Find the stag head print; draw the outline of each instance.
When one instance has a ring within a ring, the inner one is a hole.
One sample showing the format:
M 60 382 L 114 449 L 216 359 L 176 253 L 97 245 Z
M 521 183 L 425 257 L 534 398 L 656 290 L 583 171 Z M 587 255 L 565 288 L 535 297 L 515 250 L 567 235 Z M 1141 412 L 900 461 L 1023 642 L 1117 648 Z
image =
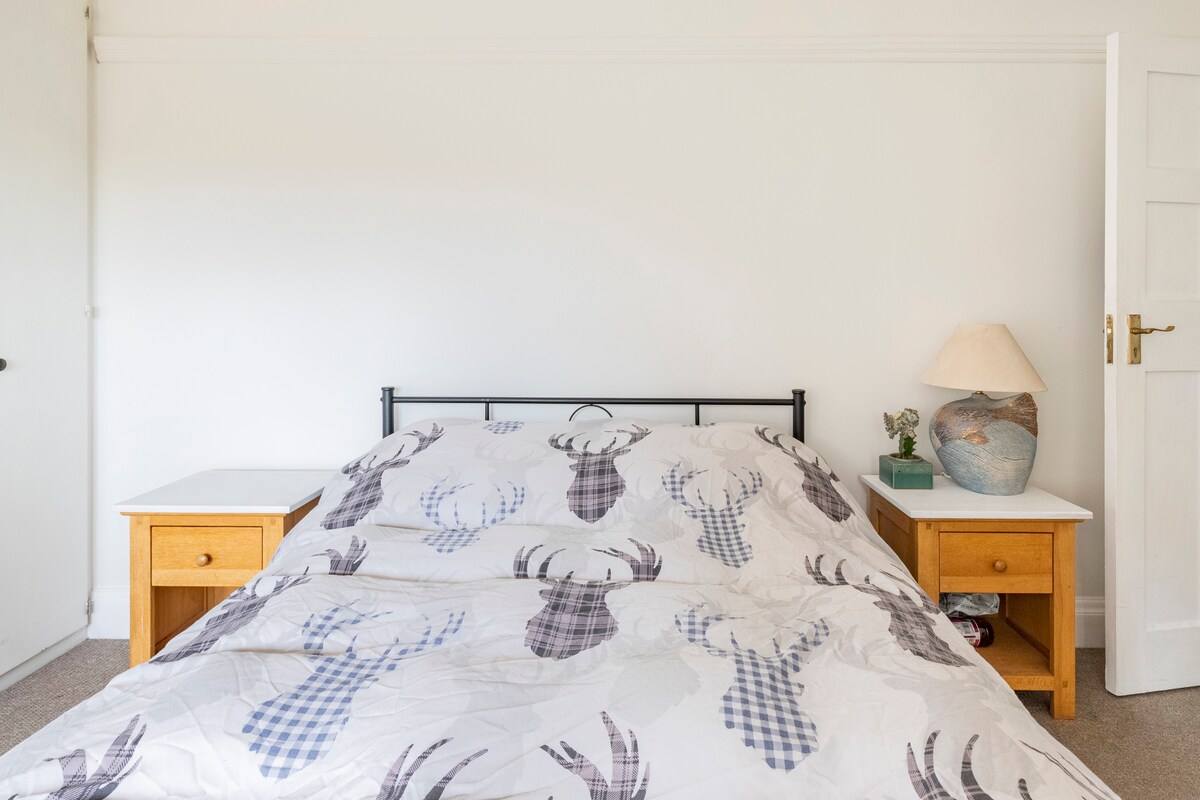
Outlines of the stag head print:
M 703 615 L 701 605 L 675 617 L 676 628 L 692 643 L 701 645 L 708 654 L 731 660 L 735 666 L 735 681 L 722 698 L 721 709 L 726 727 L 739 732 L 745 745 L 759 751 L 768 767 L 790 771 L 818 748 L 817 726 L 798 705 L 805 686 L 791 680 L 811 658 L 812 652 L 826 641 L 830 630 L 824 618 L 811 623 L 784 648 L 776 637 L 772 641 L 773 653 L 763 654 L 752 648 L 742 648 L 731 632 L 729 649 L 713 645 L 708 637 L 709 627 L 720 621 L 733 618 L 723 614 Z
M 960 800 L 946 790 L 936 771 L 934 760 L 935 743 L 941 731 L 933 731 L 928 737 L 924 751 L 924 769 L 918 766 L 911 742 L 907 746 L 907 763 L 909 778 L 918 800 Z M 973 747 L 980 737 L 977 733 L 971 737 L 963 751 L 960 777 L 964 794 L 962 800 L 993 800 L 992 796 L 983 790 L 973 771 Z M 1023 777 L 1018 782 L 1018 790 L 1022 800 L 1032 800 L 1026 781 Z
M 757 427 L 756 433 L 760 439 L 776 448 L 789 457 L 804 474 L 802 488 L 807 499 L 834 522 L 842 522 L 851 516 L 853 511 L 834 485 L 838 480 L 837 476 L 831 471 L 827 473 L 819 464 L 819 460 L 810 463 L 799 453 L 794 445 L 786 448 L 782 441 L 784 434 L 777 434 L 773 437 L 768 437 L 764 427 Z
M 257 590 L 264 578 L 259 579 L 236 590 L 221 604 L 219 612 L 207 620 L 202 630 L 188 643 L 174 650 L 162 653 L 151 659 L 151 663 L 168 663 L 209 651 L 222 637 L 233 634 L 253 621 L 268 601 L 290 588 L 307 583 L 311 579 L 306 575 L 279 578 L 275 581 L 270 590 L 258 595 Z
M 330 636 L 343 629 L 380 616 L 380 612 L 366 613 L 350 607 L 336 607 L 321 615 L 313 614 L 304 625 L 304 648 L 312 653 L 313 671 L 298 685 L 264 702 L 252 711 L 241 732 L 251 736 L 249 751 L 259 754 L 259 770 L 264 777 L 281 780 L 325 756 L 333 747 L 339 734 L 351 718 L 351 707 L 356 694 L 398 667 L 403 660 L 441 646 L 459 631 L 465 612 L 451 612 L 444 626 L 435 634 L 433 624 L 427 624 L 419 641 L 402 644 L 398 639 L 377 654 L 364 656 L 356 650 L 353 638 L 341 653 L 326 654 L 326 645 Z
M 822 569 L 823 555 L 819 555 L 814 564 L 805 556 L 805 568 L 811 578 L 820 586 L 848 586 L 875 598 L 874 606 L 890 614 L 889 631 L 903 649 L 929 662 L 958 667 L 970 665 L 967 660 L 953 652 L 934 630 L 933 621 L 940 612 L 937 606 L 918 588 L 889 573 L 884 573 L 899 586 L 907 588 L 908 592 L 901 590 L 889 591 L 871 582 L 869 576 L 861 583 L 852 583 L 846 579 L 843 572 L 844 560 L 837 564 L 833 580 L 826 577 Z
M 448 737 L 434 743 L 420 753 L 408 768 L 404 770 L 404 765 L 413 746 L 409 744 L 393 764 L 386 776 L 375 800 L 402 800 L 415 774 L 434 752 L 451 741 Z M 446 788 L 458 773 L 470 763 L 488 752 L 486 747 L 464 758 L 442 776 L 436 784 L 424 795 L 423 800 L 440 800 Z
M 422 542 L 433 547 L 437 553 L 450 553 L 474 543 L 482 530 L 501 523 L 519 510 L 525 501 L 525 489 L 509 482 L 509 489 L 507 493 L 498 486 L 493 487 L 498 497 L 495 510 L 490 512 L 488 501 L 480 501 L 477 516 L 463 510 L 462 506 L 455 500 L 451 517 L 443 515 L 443 502 L 472 485 L 468 483 L 446 486 L 447 480 L 443 479 L 424 491 L 419 498 L 425 516 L 439 529 L 424 536 Z
M 359 459 L 347 465 L 340 471 L 351 479 L 352 485 L 335 508 L 326 515 L 321 524 L 324 529 L 329 530 L 351 527 L 356 524 L 377 507 L 383 498 L 382 483 L 384 471 L 407 466 L 413 457 L 428 448 L 444 434 L 445 429 L 435 423 L 428 434 L 413 430 L 400 436 L 401 441 L 411 436 L 411 441 L 403 441 L 399 450 L 394 456 L 383 461 L 374 456 L 365 464 Z
M 690 482 L 707 470 L 685 470 L 682 461 L 663 474 L 662 485 L 674 501 L 682 506 L 688 517 L 701 523 L 702 533 L 698 541 L 698 550 L 736 569 L 747 563 L 752 555 L 752 546 L 741 536 L 746 527 L 741 518 L 745 513 L 747 504 L 763 487 L 762 475 L 756 473 L 748 473 L 749 483 L 742 476 L 731 473 L 741 487 L 735 496 L 727 489 L 723 490 L 725 504 L 716 506 L 706 500 L 700 492 L 696 491 L 696 502 L 690 499 L 686 490 Z
M 516 421 L 507 420 L 503 421 L 494 421 L 482 427 L 496 435 L 504 435 L 516 432 L 522 429 L 525 424 L 523 421 Z
M 356 536 L 352 536 L 344 556 L 339 550 L 330 548 L 321 553 L 330 560 L 328 575 L 349 576 L 354 575 L 365 560 L 367 553 L 366 547 L 367 541 Z
M 648 763 L 642 772 L 637 736 L 630 729 L 628 743 L 607 712 L 602 712 L 601 717 L 608 734 L 613 767 L 612 778 L 608 780 L 597 765 L 564 741 L 560 741 L 561 754 L 549 745 L 542 745 L 540 749 L 550 755 L 559 766 L 581 779 L 586 786 L 590 800 L 644 800 L 649 786 L 650 768 Z
M 611 569 L 606 580 L 577 581 L 573 579 L 573 571 L 562 578 L 547 578 L 551 560 L 563 550 L 553 551 L 543 560 L 535 575 L 529 575 L 529 562 L 541 545 L 519 550 L 514 560 L 514 576 L 521 579 L 535 578 L 549 587 L 538 592 L 547 605 L 527 622 L 525 644 L 539 657 L 561 660 L 571 657 L 611 639 L 618 632 L 618 623 L 607 605 L 607 594 L 635 582 L 653 582 L 661 571 L 662 561 L 651 546 L 629 539 L 639 552 L 637 556 L 612 548 L 594 551 L 624 561 L 631 569 L 633 581 L 611 581 Z
M 625 492 L 626 485 L 615 465 L 615 459 L 628 453 L 633 446 L 649 435 L 651 430 L 634 425 L 631 431 L 621 429 L 607 434 L 613 439 L 597 451 L 590 449 L 596 443 L 593 434 L 577 434 L 563 441 L 561 433 L 550 436 L 548 442 L 551 447 L 566 454 L 572 460 L 571 469 L 575 474 L 568 491 L 568 507 L 580 519 L 589 523 L 595 523 L 606 515 Z M 576 444 L 587 436 L 593 436 L 581 445 Z M 628 436 L 628 440 L 618 446 L 623 436 Z
M 85 751 L 79 748 L 64 756 L 45 760 L 58 762 L 63 776 L 63 786 L 47 796 L 47 800 L 100 800 L 111 795 L 118 787 L 141 763 L 141 759 L 130 763 L 146 730 L 146 725 L 139 725 L 140 716 L 135 715 L 111 743 L 94 773 L 89 775 Z
M 318 654 L 323 651 L 326 640 L 334 633 L 353 626 L 388 615 L 391 612 L 364 612 L 355 608 L 353 602 L 343 606 L 334 606 L 322 614 L 312 613 L 300 629 L 304 636 L 303 649 Z

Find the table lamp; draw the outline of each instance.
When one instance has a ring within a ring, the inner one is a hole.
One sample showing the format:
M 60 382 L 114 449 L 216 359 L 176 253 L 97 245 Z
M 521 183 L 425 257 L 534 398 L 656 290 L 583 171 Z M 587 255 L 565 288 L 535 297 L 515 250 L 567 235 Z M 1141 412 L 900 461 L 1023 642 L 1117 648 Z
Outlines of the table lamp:
M 1037 443 L 1037 407 L 1030 393 L 1044 391 L 1046 387 L 1005 324 L 959 324 L 922 377 L 922 383 L 939 387 L 972 390 L 972 396 L 948 403 L 937 411 L 929 428 L 931 443 L 947 474 L 958 484 L 972 491 L 992 495 L 1016 495 L 1024 491 L 1033 466 Z M 1002 399 L 992 399 L 985 392 L 1019 393 Z

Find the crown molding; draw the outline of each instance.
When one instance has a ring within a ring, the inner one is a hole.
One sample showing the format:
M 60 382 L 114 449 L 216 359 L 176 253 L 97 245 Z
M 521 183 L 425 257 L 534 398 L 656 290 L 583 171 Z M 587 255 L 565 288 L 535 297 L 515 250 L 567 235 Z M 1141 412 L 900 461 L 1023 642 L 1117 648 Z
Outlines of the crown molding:
M 322 38 L 318 39 L 196 38 L 94 36 L 93 49 L 98 63 L 289 63 L 433 65 L 480 64 L 775 63 L 1104 63 L 1106 53 L 1104 36 L 896 36 L 628 38 L 547 37 L 543 38 Z

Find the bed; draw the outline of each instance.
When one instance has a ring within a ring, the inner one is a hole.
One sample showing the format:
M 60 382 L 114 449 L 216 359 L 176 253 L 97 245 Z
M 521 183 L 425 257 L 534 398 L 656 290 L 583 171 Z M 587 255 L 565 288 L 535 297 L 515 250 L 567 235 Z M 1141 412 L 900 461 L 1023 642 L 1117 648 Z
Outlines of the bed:
M 509 798 L 619 800 L 787 797 L 947 800 L 1109 800 L 1116 795 L 1033 720 L 998 675 L 970 648 L 881 541 L 830 465 L 803 443 L 803 393 L 771 404 L 794 406 L 792 433 L 751 423 L 700 423 L 700 402 L 692 425 L 623 418 L 567 422 L 494 420 L 490 400 L 483 420 L 438 417 L 395 431 L 343 468 L 306 519 L 290 533 L 266 569 L 141 666 L 130 670 L 0 759 L 0 797 L 103 798 Z M 429 400 L 384 394 L 385 433 L 396 402 Z

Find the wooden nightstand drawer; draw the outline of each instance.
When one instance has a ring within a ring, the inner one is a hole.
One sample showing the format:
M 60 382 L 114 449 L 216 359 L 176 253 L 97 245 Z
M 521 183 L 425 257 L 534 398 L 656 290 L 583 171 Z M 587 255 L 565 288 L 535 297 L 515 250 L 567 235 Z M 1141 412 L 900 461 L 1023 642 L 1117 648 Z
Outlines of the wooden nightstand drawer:
M 1053 533 L 961 533 L 943 532 L 940 536 L 940 589 L 947 592 L 1053 593 Z
M 154 526 L 151 530 L 151 584 L 155 586 L 237 586 L 243 584 L 263 567 L 262 545 L 263 535 L 262 527 L 214 527 Z

